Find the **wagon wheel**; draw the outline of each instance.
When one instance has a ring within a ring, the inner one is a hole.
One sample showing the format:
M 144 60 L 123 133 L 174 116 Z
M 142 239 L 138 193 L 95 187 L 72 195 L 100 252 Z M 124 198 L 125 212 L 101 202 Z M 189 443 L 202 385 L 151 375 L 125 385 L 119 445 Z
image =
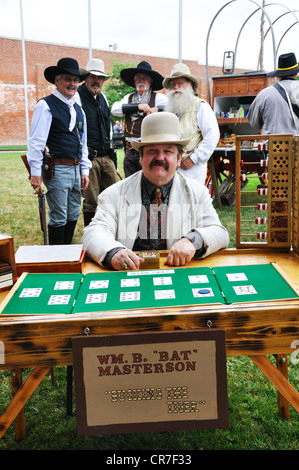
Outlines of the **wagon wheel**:
M 231 162 L 231 160 L 227 158 L 224 159 L 220 156 L 214 155 L 213 159 L 216 177 L 217 182 L 218 186 L 221 186 L 224 182 L 231 174 L 231 173 L 234 169 L 234 162 Z M 213 196 L 213 185 L 212 176 L 209 168 L 208 167 L 206 180 L 205 185 L 209 190 L 211 197 Z

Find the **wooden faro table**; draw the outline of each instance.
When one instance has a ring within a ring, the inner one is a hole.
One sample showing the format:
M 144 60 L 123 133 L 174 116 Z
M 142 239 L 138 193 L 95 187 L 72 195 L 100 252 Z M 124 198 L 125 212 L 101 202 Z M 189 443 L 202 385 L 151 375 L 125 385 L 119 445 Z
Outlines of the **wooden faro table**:
M 299 394 L 288 381 L 287 354 L 294 353 L 291 345 L 299 336 L 299 299 L 291 300 L 249 303 L 229 305 L 211 305 L 137 310 L 128 312 L 124 311 L 86 313 L 67 315 L 28 315 L 0 316 L 0 340 L 5 344 L 5 364 L 0 364 L 0 368 L 11 370 L 14 397 L 0 418 L 0 438 L 15 420 L 16 439 L 21 440 L 26 436 L 24 406 L 52 366 L 72 365 L 72 356 L 71 337 L 84 335 L 87 327 L 90 335 L 120 334 L 138 332 L 204 329 L 208 327 L 226 329 L 226 356 L 249 356 L 252 360 L 274 385 L 278 391 L 280 416 L 289 420 L 289 403 L 299 413 Z M 265 249 L 229 249 L 223 250 L 203 260 L 190 262 L 189 267 L 238 266 L 276 262 L 285 273 L 293 287 L 299 290 L 299 257 L 289 252 L 276 252 Z M 84 273 L 103 271 L 99 266 L 91 262 L 86 262 Z M 23 385 L 22 383 L 21 368 L 34 368 Z M 265 355 L 276 355 L 276 367 Z M 163 253 L 161 253 L 160 268 L 165 270 Z M 1 293 L 0 300 L 3 300 L 5 293 Z

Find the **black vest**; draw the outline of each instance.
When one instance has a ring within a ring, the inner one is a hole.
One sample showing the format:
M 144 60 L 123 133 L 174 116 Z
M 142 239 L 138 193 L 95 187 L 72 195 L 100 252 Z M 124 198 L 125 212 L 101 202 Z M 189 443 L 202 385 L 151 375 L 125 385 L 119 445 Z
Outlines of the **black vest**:
M 76 123 L 73 130 L 69 131 L 70 116 L 69 107 L 57 97 L 53 95 L 50 95 L 42 99 L 46 101 L 50 109 L 52 116 L 52 122 L 49 133 L 47 143 L 50 153 L 59 158 L 82 158 L 82 140 L 84 120 L 83 119 L 83 114 L 80 106 L 75 103 L 74 105 L 76 112 Z
M 108 150 L 110 147 L 110 130 L 111 126 L 110 115 L 110 111 L 104 96 L 101 94 L 94 98 L 89 92 L 86 87 L 86 84 L 82 84 L 78 89 L 82 104 L 82 107 L 86 115 L 87 123 L 87 146 L 96 150 Z

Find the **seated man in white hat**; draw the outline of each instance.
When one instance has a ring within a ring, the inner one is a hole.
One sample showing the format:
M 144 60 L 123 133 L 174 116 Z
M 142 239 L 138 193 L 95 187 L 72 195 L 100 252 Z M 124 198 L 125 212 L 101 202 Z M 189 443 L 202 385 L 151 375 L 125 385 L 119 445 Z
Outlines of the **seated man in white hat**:
M 197 89 L 199 85 L 199 79 L 190 73 L 189 67 L 181 62 L 172 67 L 171 75 L 164 79 L 163 85 L 167 90 L 168 105 L 165 107 L 165 111 L 173 112 L 179 118 L 180 122 L 181 133 L 183 137 L 189 136 L 190 140 L 183 152 L 180 170 L 184 175 L 195 179 L 201 183 L 205 184 L 207 173 L 207 163 L 211 156 L 219 140 L 220 134 L 216 117 L 210 105 L 204 100 L 197 96 Z
M 184 266 L 194 257 L 198 258 L 205 257 L 218 250 L 227 247 L 229 239 L 228 232 L 221 224 L 206 187 L 192 179 L 184 177 L 177 169 L 181 161 L 182 149 L 190 140 L 181 138 L 178 118 L 172 113 L 163 112 L 149 115 L 143 120 L 141 130 L 141 141 L 133 140 L 131 145 L 139 151 L 142 170 L 108 188 L 99 195 L 96 214 L 89 226 L 85 228 L 82 240 L 84 248 L 91 258 L 105 267 L 112 267 L 117 270 L 138 269 L 143 261 L 136 252 L 146 250 L 169 250 L 165 264 L 173 266 Z

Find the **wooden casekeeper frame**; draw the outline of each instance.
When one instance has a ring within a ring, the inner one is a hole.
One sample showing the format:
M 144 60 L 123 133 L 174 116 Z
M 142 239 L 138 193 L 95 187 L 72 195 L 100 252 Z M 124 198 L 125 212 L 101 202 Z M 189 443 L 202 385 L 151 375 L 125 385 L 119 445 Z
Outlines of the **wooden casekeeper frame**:
M 293 168 L 293 224 L 292 243 L 293 251 L 299 254 L 299 136 L 294 136 L 294 152 L 293 157 L 294 155 Z
M 292 227 L 293 187 L 292 169 L 293 163 L 293 136 L 290 134 L 282 135 L 268 135 L 236 136 L 236 143 L 236 248 L 251 248 L 262 247 L 290 249 L 292 245 L 292 234 L 294 238 L 294 227 Z M 243 209 L 251 206 L 243 206 L 242 199 L 246 193 L 241 191 L 241 183 L 247 175 L 242 174 L 242 160 L 241 156 L 242 148 L 242 141 L 249 141 L 258 141 L 260 147 L 266 149 L 268 153 L 266 159 L 261 161 L 261 166 L 263 163 L 263 182 L 261 190 L 258 186 L 256 194 L 261 194 L 266 197 L 261 204 L 257 203 L 256 210 L 262 209 L 261 216 L 260 218 L 257 212 L 255 220 L 246 220 L 242 219 L 242 213 Z M 244 227 L 249 222 L 265 224 L 262 232 L 248 233 Z M 250 240 L 244 242 L 244 237 Z

